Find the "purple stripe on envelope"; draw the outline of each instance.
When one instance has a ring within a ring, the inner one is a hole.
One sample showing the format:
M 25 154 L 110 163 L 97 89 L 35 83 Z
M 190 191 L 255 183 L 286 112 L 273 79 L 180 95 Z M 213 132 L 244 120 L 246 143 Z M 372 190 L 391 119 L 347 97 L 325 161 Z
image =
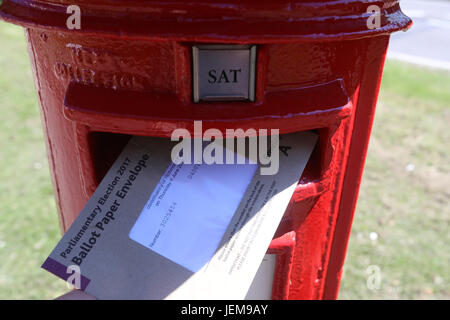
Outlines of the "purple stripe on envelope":
M 68 267 L 57 261 L 49 257 L 45 261 L 41 267 L 42 268 L 52 273 L 66 281 L 69 277 L 73 275 L 73 271 L 66 272 Z M 81 276 L 80 280 L 81 284 L 81 290 L 85 290 L 89 283 L 90 283 L 90 279 L 89 279 L 82 275 L 79 276 Z

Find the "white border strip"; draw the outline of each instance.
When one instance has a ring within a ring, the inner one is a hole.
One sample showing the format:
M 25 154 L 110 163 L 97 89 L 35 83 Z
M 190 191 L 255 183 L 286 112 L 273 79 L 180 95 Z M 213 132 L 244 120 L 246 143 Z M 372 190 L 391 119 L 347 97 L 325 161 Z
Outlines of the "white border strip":
M 439 60 L 426 58 L 407 54 L 395 52 L 388 52 L 387 57 L 389 59 L 399 60 L 402 61 L 410 63 L 438 69 L 442 69 L 450 71 L 450 62 Z

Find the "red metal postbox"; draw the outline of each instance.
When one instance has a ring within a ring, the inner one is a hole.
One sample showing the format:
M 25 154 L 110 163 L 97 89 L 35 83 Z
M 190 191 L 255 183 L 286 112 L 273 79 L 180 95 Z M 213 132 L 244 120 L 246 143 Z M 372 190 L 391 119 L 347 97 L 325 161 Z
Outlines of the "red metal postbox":
M 278 254 L 272 293 L 273 299 L 336 299 L 361 177 L 390 33 L 408 28 L 412 21 L 401 13 L 397 0 L 279 1 L 246 0 L 214 1 L 136 1 L 121 2 L 102 0 L 3 0 L 0 9 L 0 18 L 25 27 L 43 119 L 49 158 L 62 229 L 66 230 L 83 207 L 108 169 L 131 135 L 170 137 L 172 130 L 179 128 L 193 129 L 193 120 L 203 120 L 203 129 L 216 128 L 224 131 L 228 128 L 277 128 L 283 133 L 314 129 L 319 135 L 319 142 L 300 180 L 268 253 Z M 255 45 L 257 49 L 255 91 L 254 101 L 214 102 L 193 103 L 192 66 L 192 46 L 200 44 L 238 44 Z M 82 12 L 80 29 L 69 30 L 66 25 L 68 5 L 77 4 Z M 378 26 L 371 28 L 367 23 L 374 13 L 368 7 L 375 5 L 378 9 Z

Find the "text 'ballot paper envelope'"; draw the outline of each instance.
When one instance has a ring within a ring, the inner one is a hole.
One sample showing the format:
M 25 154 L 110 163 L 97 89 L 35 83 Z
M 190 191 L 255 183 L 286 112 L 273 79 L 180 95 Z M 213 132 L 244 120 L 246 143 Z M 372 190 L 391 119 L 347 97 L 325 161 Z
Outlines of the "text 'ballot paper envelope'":
M 76 285 L 88 293 L 101 299 L 241 299 L 245 297 L 292 195 L 294 189 L 316 143 L 317 136 L 310 132 L 280 135 L 279 157 L 272 157 L 272 161 L 278 161 L 279 171 L 272 175 L 264 175 L 259 164 L 174 164 L 171 160 L 171 151 L 175 143 L 166 138 L 133 137 L 117 159 L 72 225 L 44 263 L 43 268 Z M 279 153 L 272 149 L 272 156 Z

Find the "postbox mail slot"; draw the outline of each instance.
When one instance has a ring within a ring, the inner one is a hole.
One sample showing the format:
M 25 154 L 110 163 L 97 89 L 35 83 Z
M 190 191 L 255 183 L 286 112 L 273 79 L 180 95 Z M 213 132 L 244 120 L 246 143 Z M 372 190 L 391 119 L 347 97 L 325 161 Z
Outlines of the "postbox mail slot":
M 328 83 L 312 86 L 267 93 L 262 103 L 232 102 L 223 103 L 219 102 L 211 103 L 206 109 L 204 104 L 184 104 L 174 95 L 132 91 L 116 90 L 89 86 L 78 83 L 71 83 L 67 90 L 64 102 L 64 114 L 66 118 L 89 126 L 91 130 L 140 135 L 150 135 L 170 137 L 173 130 L 177 128 L 185 128 L 193 132 L 193 121 L 198 120 L 203 120 L 203 129 L 214 128 L 221 130 L 236 128 L 246 129 L 253 128 L 280 129 L 280 134 L 326 127 L 337 122 L 350 115 L 352 104 L 345 91 L 341 80 L 336 80 Z
M 85 183 L 92 181 L 85 186 L 86 190 L 86 196 L 90 197 L 97 187 L 114 161 L 127 143 L 131 136 L 129 135 L 106 132 L 97 132 L 83 126 L 83 130 L 87 130 L 89 144 L 80 148 L 86 148 L 91 151 L 85 154 L 89 155 L 87 160 L 82 162 L 84 167 L 92 165 L 94 174 L 92 178 L 86 177 L 84 179 Z M 330 180 L 324 172 L 328 169 L 326 164 L 322 165 L 322 157 L 319 150 L 315 150 L 310 158 L 306 167 L 296 187 L 290 203 L 296 203 L 319 196 L 330 188 Z M 320 148 L 318 145 L 316 148 Z

